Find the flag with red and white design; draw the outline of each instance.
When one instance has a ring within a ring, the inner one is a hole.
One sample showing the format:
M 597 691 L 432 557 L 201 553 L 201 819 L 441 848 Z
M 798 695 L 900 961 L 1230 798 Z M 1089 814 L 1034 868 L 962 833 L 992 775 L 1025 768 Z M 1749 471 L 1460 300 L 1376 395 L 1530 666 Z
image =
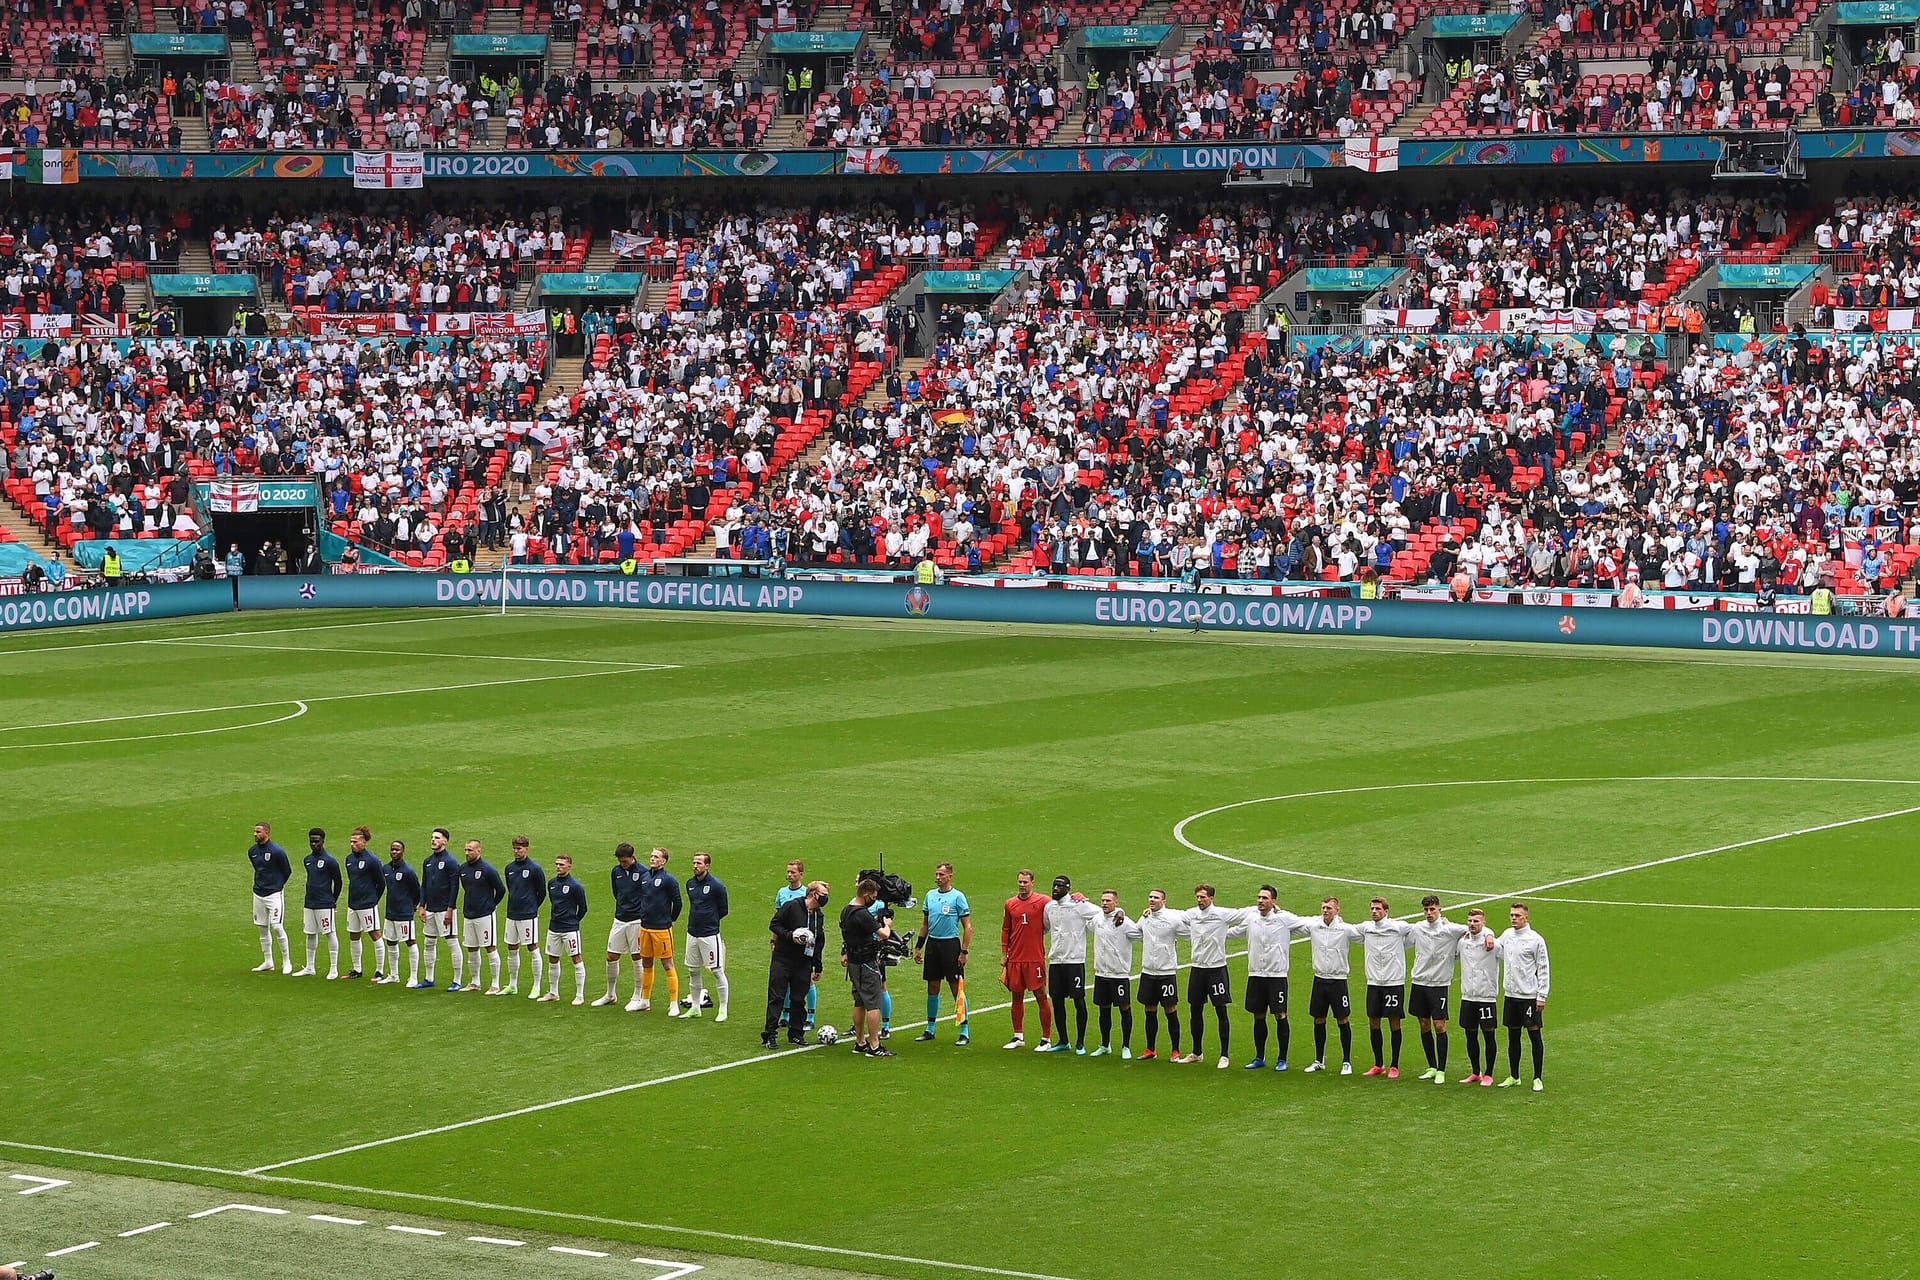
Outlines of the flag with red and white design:
M 1345 163 L 1349 167 L 1373 173 L 1393 172 L 1399 169 L 1399 137 L 1379 136 L 1373 137 L 1355 136 L 1346 141 L 1343 148 Z
M 257 483 L 225 481 L 216 481 L 209 485 L 208 506 L 213 513 L 240 513 L 257 512 L 259 508 L 259 487 Z

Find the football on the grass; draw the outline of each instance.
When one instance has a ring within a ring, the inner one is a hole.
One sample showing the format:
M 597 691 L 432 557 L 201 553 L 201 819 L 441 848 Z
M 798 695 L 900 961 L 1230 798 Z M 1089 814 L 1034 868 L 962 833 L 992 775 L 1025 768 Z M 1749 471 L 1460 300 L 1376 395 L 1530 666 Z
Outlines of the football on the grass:
M 819 1027 L 816 1036 L 818 1043 L 831 1046 L 837 1043 L 839 1036 L 837 1029 L 830 1025 Z

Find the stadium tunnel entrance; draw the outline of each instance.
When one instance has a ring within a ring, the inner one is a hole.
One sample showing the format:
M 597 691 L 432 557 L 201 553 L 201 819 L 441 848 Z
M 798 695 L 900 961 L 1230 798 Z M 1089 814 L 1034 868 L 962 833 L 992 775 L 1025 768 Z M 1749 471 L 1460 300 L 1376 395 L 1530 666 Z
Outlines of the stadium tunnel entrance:
M 237 545 L 246 558 L 245 571 L 250 574 L 264 574 L 321 571 L 310 561 L 316 550 L 315 514 L 310 507 L 280 508 L 238 513 L 216 512 L 211 515 L 215 557 L 222 559 Z M 266 557 L 261 552 L 271 544 L 278 554 Z

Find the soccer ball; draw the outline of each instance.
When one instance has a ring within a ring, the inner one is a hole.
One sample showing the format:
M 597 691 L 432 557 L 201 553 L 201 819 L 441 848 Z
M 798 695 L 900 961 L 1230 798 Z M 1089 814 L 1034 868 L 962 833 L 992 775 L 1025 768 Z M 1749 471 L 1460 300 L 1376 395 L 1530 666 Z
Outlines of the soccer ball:
M 830 1025 L 822 1025 L 816 1032 L 817 1043 L 828 1046 L 835 1045 L 839 1039 L 838 1029 Z

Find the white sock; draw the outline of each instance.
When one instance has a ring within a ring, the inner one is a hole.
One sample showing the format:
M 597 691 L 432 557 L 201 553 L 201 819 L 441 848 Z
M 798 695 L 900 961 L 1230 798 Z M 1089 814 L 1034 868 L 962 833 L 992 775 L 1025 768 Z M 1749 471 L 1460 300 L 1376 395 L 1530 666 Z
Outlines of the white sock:
M 307 934 L 305 937 L 306 955 L 305 968 L 311 969 L 315 967 L 315 962 L 317 951 L 318 939 L 317 935 Z
M 258 930 L 265 963 L 269 965 L 273 964 L 273 935 L 271 927 L 267 925 L 258 925 Z
M 701 1006 L 702 992 L 702 971 L 698 966 L 694 966 L 689 973 L 689 987 L 687 992 L 691 1008 L 697 1009 Z
M 407 948 L 409 959 L 409 983 L 419 982 L 420 972 L 420 949 L 417 943 L 409 942 Z M 398 962 L 396 957 L 396 967 Z
M 450 957 L 453 968 L 452 982 L 456 986 L 462 985 L 463 977 L 463 954 L 457 943 L 449 940 L 449 947 Z
M 473 949 L 466 952 L 467 959 L 470 966 L 471 979 L 467 985 L 478 986 L 482 978 L 481 950 Z
M 292 953 L 290 940 L 282 924 L 273 924 L 272 929 L 273 937 L 278 941 L 285 961 L 289 966 L 292 962 Z M 270 962 L 272 958 L 270 952 L 267 958 Z
M 514 987 L 518 986 L 521 963 L 520 952 L 516 949 L 509 952 L 508 967 L 509 985 Z
M 362 940 L 357 937 L 351 937 L 349 943 L 350 961 L 350 969 L 354 971 L 360 971 L 362 967 Z
M 586 968 L 583 961 L 576 960 L 574 964 L 574 976 L 576 996 L 584 996 L 586 980 Z M 557 995 L 559 983 L 559 965 L 555 963 L 553 983 L 555 992 Z
M 438 949 L 437 945 L 430 941 L 425 948 L 425 972 L 426 980 L 431 983 L 435 981 L 435 975 Z M 415 951 L 417 956 L 419 950 L 416 943 Z
M 727 1010 L 729 995 L 729 983 L 724 970 L 716 970 L 714 975 L 718 993 L 717 998 L 718 1010 L 723 1013 Z
M 327 934 L 330 972 L 337 974 L 340 948 L 339 941 L 337 934 Z
M 608 961 L 606 965 L 607 975 L 607 995 L 611 997 L 617 997 L 617 993 L 619 969 L 619 961 Z M 638 992 L 636 986 L 636 997 Z
M 537 949 L 531 952 L 532 966 L 532 981 L 531 990 L 538 990 L 541 986 L 543 975 L 543 959 L 541 954 Z
M 375 978 L 384 977 L 388 970 L 387 959 L 388 949 L 382 940 L 375 936 L 369 934 L 369 940 L 372 947 Z M 397 966 L 393 971 L 397 973 Z
M 500 987 L 502 965 L 501 956 L 495 951 L 490 953 L 491 965 L 491 986 L 496 989 Z M 477 972 L 477 960 L 476 962 L 476 974 Z

